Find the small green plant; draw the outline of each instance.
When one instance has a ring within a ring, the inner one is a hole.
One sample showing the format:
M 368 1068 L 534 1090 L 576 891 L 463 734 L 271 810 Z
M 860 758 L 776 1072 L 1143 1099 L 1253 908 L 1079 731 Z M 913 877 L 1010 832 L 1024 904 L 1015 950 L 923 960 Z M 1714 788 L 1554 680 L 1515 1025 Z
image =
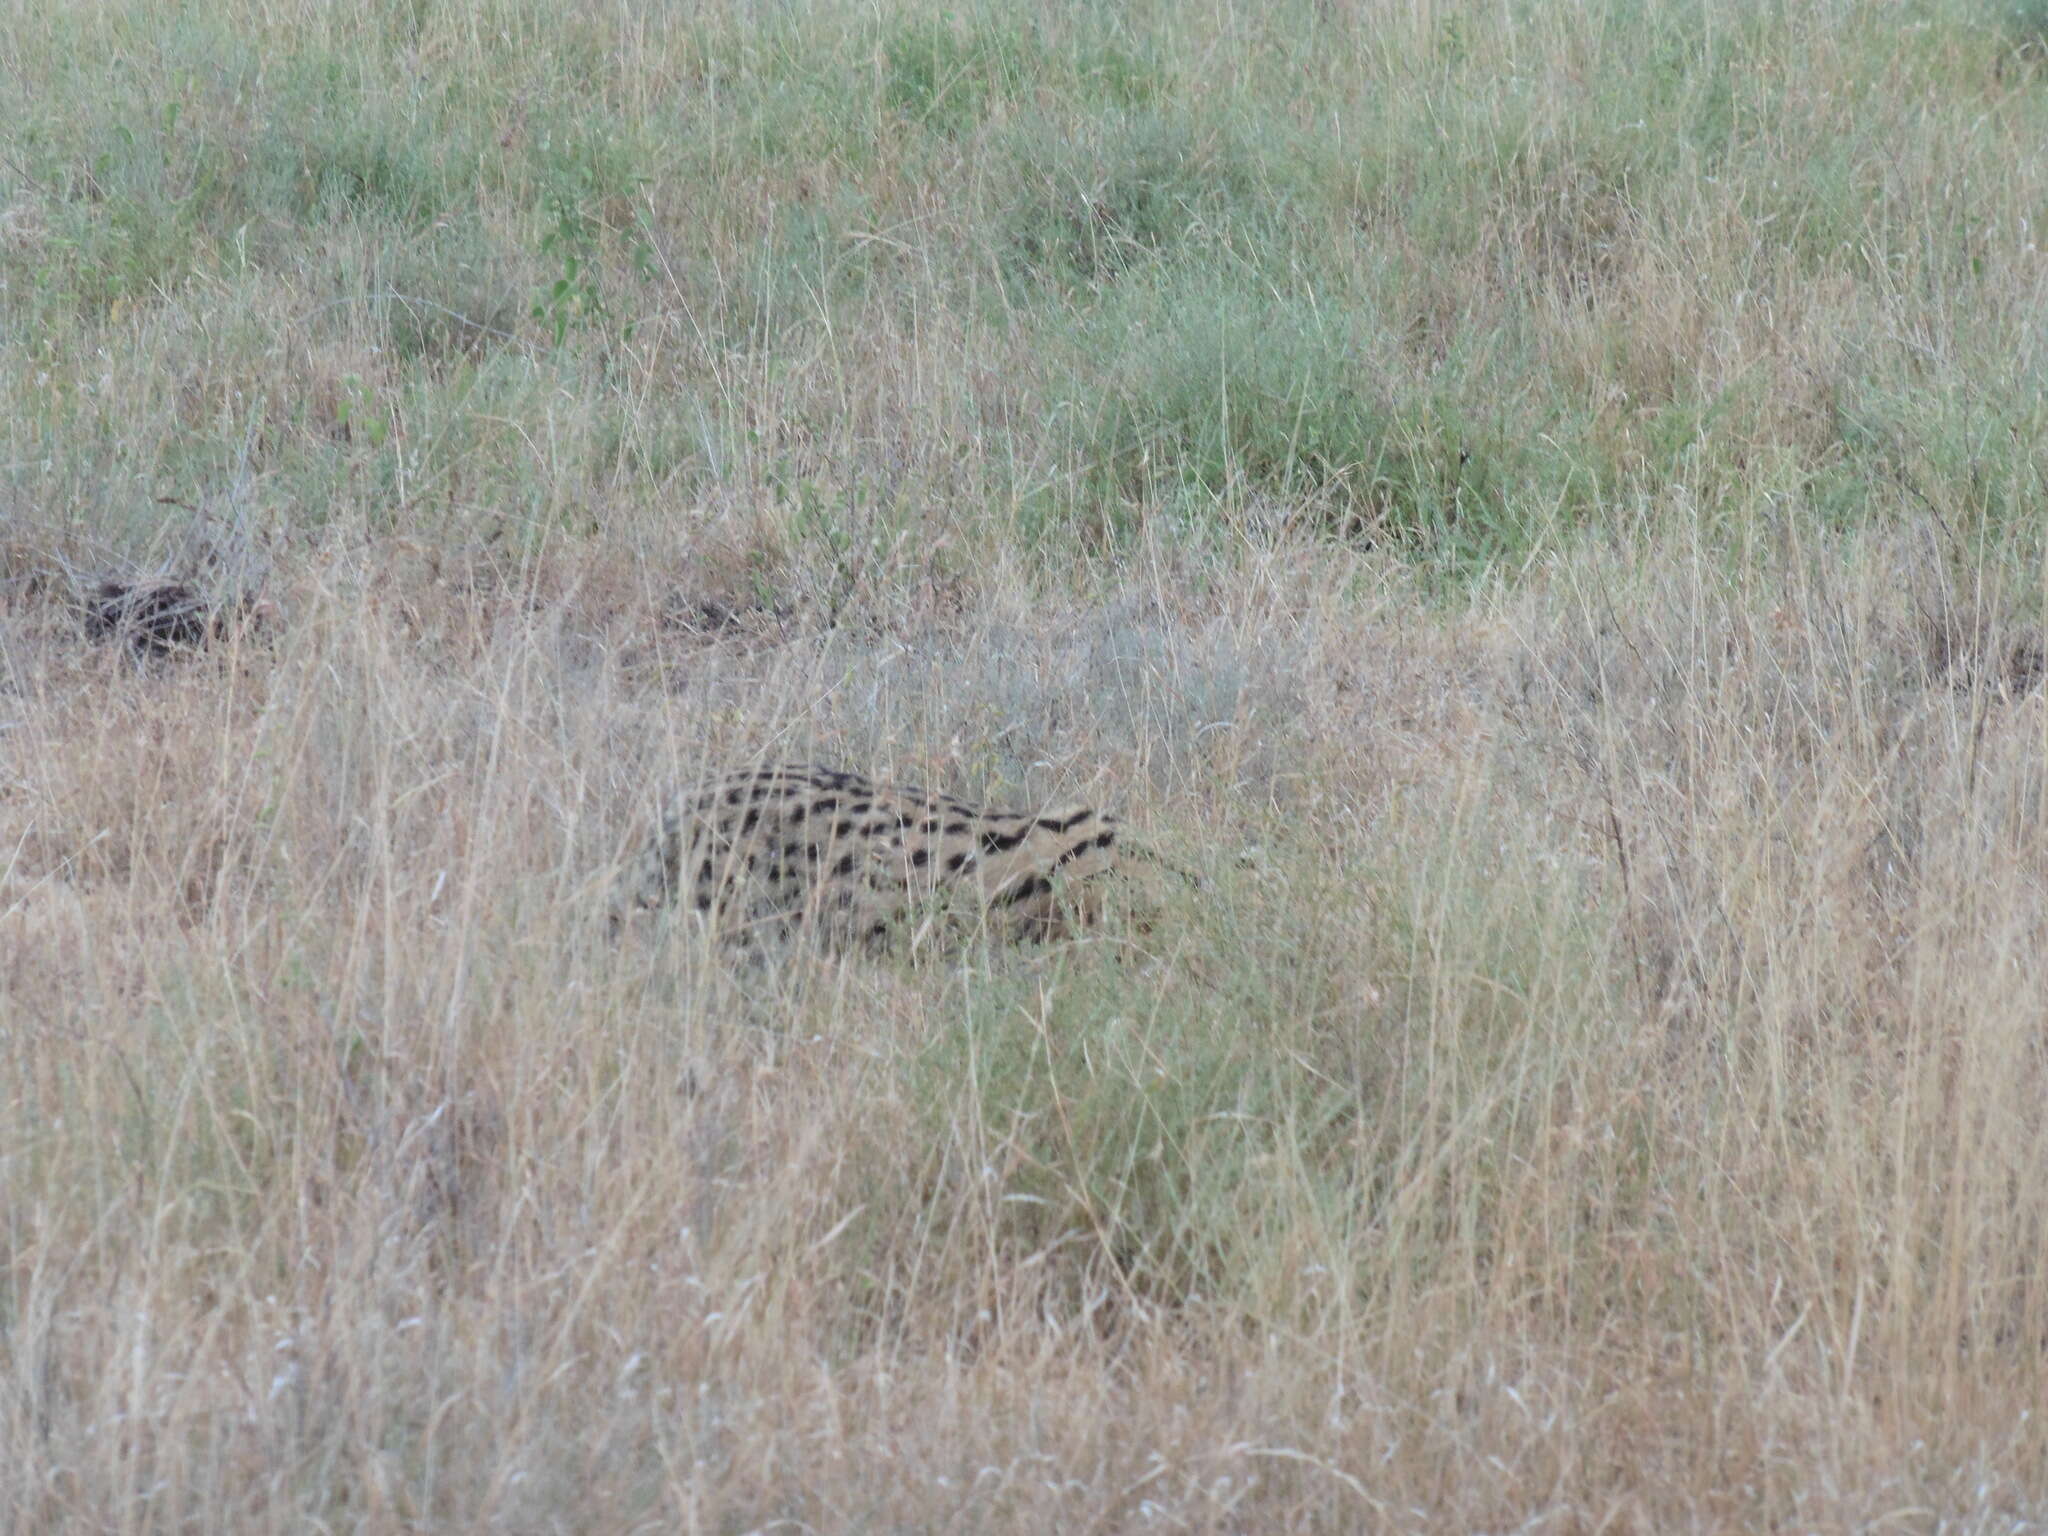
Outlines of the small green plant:
M 343 399 L 336 411 L 336 424 L 351 435 L 359 428 L 373 448 L 381 448 L 388 437 L 390 426 L 389 418 L 376 407 L 375 401 L 358 376 L 351 374 L 343 379 Z
M 561 273 L 535 301 L 531 317 L 549 327 L 556 347 L 562 346 L 572 325 L 581 326 L 605 319 L 609 315 L 599 280 L 600 270 L 594 259 L 595 235 L 591 223 L 566 199 L 555 204 L 555 227 L 542 239 L 541 254 L 558 258 Z
M 530 316 L 550 329 L 555 347 L 562 347 L 571 328 L 610 329 L 615 317 L 605 293 L 600 224 L 566 196 L 554 199 L 554 228 L 541 240 L 540 253 L 558 259 L 561 273 L 535 300 Z M 654 277 L 653 248 L 642 212 L 629 257 L 636 273 L 644 280 Z M 629 319 L 618 326 L 618 339 L 630 341 L 637 324 Z

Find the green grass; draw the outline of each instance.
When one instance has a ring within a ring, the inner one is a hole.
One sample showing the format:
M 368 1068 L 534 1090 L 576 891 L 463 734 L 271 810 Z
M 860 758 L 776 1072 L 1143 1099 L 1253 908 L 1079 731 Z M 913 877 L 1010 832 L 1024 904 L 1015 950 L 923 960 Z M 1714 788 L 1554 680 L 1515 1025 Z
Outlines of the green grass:
M 1520 559 L 1620 502 L 1809 500 L 1832 521 L 1898 511 L 1902 470 L 1945 515 L 2006 529 L 2033 494 L 2039 364 L 2010 346 L 2032 304 L 2022 274 L 2038 202 L 2025 15 L 1930 6 L 1885 16 L 1623 3 L 1489 19 L 1442 11 L 1381 28 L 1291 5 L 1236 24 L 1165 10 L 795 12 L 760 24 L 716 10 L 654 26 L 497 7 L 486 24 L 410 4 L 316 20 L 113 4 L 10 41 L 5 248 L 10 464 L 50 464 L 49 444 L 99 437 L 98 410 L 172 414 L 140 325 L 174 316 L 215 333 L 239 313 L 308 347 L 366 351 L 357 390 L 460 415 L 476 368 L 517 357 L 533 389 L 504 416 L 575 479 L 693 497 L 751 479 L 750 455 L 725 452 L 763 378 L 787 381 L 785 432 L 823 446 L 831 478 L 876 478 L 877 444 L 834 433 L 855 368 L 846 338 L 934 327 L 991 383 L 931 438 L 979 502 L 1022 505 L 1054 491 L 1058 526 L 1122 536 L 1152 507 L 1233 520 L 1248 499 L 1309 499 L 1328 537 L 1379 537 L 1468 575 Z M 362 495 L 403 499 L 435 477 L 370 476 L 299 423 L 254 435 L 250 471 L 284 473 L 294 525 Z M 224 472 L 224 453 L 187 444 L 165 465 L 168 420 L 92 471 L 188 495 Z M 235 341 L 240 390 L 305 395 L 271 348 Z M 99 409 L 71 395 L 104 351 L 120 398 Z M 654 474 L 617 473 L 623 439 L 649 439 Z M 643 416 L 674 398 L 688 421 L 649 432 Z M 546 413 L 564 393 L 588 402 L 571 428 Z

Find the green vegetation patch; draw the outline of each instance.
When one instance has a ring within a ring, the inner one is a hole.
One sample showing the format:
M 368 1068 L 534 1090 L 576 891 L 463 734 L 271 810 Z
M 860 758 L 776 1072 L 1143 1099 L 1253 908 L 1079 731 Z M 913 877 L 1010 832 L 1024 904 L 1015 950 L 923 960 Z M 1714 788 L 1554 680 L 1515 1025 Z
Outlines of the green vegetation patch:
M 1266 1276 L 1275 1225 L 1295 1199 L 1316 1197 L 1341 1208 L 1351 1169 L 1339 1152 L 1356 1103 L 1341 1085 L 1318 1079 L 1264 1033 L 1249 1031 L 1225 1008 L 1135 1009 L 1132 991 L 1082 965 L 1049 995 L 1026 996 L 1003 984 L 976 987 L 963 1025 L 934 1039 L 909 1066 L 908 1090 L 926 1145 L 945 1150 L 945 1163 L 970 1185 L 995 1172 L 993 1241 L 1012 1261 L 1050 1262 L 1053 1273 L 1093 1277 L 1166 1304 L 1240 1296 Z M 933 1191 L 935 1216 L 974 1209 L 973 1191 Z
M 1225 282 L 1197 279 L 1121 289 L 1090 318 L 1078 339 L 1073 371 L 1059 389 L 1057 416 L 1067 432 L 1083 497 L 1127 505 L 1187 504 L 1190 495 L 1227 507 L 1258 499 L 1296 503 L 1329 531 L 1406 539 L 1500 528 L 1506 502 L 1504 487 L 1519 456 L 1497 429 L 1460 400 L 1456 370 L 1420 379 L 1397 339 L 1354 307 L 1266 295 Z
M 1007 129 L 996 152 L 1004 174 L 998 199 L 1002 265 L 1015 278 L 1047 277 L 1086 284 L 1111 279 L 1133 266 L 1187 245 L 1208 248 L 1254 245 L 1282 229 L 1287 202 L 1262 160 L 1236 135 L 1183 113 L 1108 113 L 1076 129 L 1074 123 L 1035 115 Z
M 1293 3 L 1250 17 L 1082 3 L 1024 12 L 987 5 L 697 12 L 655 25 L 507 0 L 488 17 L 406 0 L 329 16 L 122 5 L 15 29 L 0 83 L 0 316 L 23 343 L 0 361 L 17 465 L 47 493 L 94 465 L 190 494 L 214 466 L 280 467 L 277 436 L 248 435 L 249 410 L 181 408 L 175 437 L 127 407 L 164 389 L 152 337 L 254 335 L 242 360 L 207 349 L 211 379 L 305 372 L 422 403 L 498 351 L 534 370 L 508 431 L 549 445 L 547 476 L 645 500 L 690 459 L 691 434 L 775 445 L 702 462 L 700 490 L 750 496 L 764 461 L 795 453 L 818 483 L 887 485 L 931 543 L 961 526 L 1070 541 L 1163 515 L 1369 539 L 1470 574 L 1520 564 L 1549 539 L 1677 508 L 1738 536 L 1763 496 L 1808 495 L 1836 523 L 1925 500 L 1950 520 L 2006 520 L 2034 494 L 2039 368 L 2012 362 L 2029 334 L 2048 109 L 2031 86 L 2039 7 L 1916 6 L 1909 17 L 1631 0 L 1581 8 L 1360 20 Z M 290 474 L 308 518 L 418 480 Z

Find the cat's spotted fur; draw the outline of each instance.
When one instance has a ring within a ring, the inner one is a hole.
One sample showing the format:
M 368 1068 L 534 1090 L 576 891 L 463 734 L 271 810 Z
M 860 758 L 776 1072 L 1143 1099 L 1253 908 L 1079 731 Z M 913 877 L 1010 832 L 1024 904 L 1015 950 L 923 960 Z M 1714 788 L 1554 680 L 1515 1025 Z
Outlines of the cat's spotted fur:
M 885 943 L 913 913 L 947 911 L 1003 937 L 1046 937 L 1089 908 L 1090 881 L 1114 867 L 1120 825 L 1114 817 L 1081 805 L 1025 813 L 991 811 L 930 790 L 876 783 L 856 773 L 813 765 L 743 769 L 673 793 L 662 806 L 657 829 L 625 873 L 613 905 L 614 922 L 633 909 L 656 909 L 678 900 L 741 941 L 765 933 L 815 932 L 833 945 Z

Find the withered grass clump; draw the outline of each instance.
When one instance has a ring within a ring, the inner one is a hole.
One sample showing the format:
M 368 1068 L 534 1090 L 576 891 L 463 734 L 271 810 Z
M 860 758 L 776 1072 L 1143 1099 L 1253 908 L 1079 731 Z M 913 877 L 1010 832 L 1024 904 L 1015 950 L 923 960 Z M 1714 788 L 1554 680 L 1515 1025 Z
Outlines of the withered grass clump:
M 98 580 L 85 595 L 83 607 L 84 628 L 88 639 L 121 643 L 139 658 L 162 657 L 195 650 L 222 636 L 245 605 L 218 603 L 192 582 L 165 577 L 126 579 L 110 576 Z

